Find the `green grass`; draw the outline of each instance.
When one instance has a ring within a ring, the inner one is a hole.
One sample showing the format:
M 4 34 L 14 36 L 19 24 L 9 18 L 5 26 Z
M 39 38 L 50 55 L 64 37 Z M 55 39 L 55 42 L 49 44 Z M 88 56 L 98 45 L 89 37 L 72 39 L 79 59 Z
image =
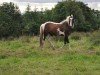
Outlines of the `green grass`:
M 39 37 L 34 36 L 36 37 L 23 36 L 17 39 L 16 38 L 13 40 L 0 40 L 0 75 L 100 75 L 100 39 L 98 39 L 100 35 L 96 33 L 100 33 L 100 31 L 97 31 L 93 33 L 78 33 L 76 32 L 71 35 L 69 39 L 70 39 L 70 44 L 65 46 L 61 49 L 58 47 L 61 47 L 63 43 L 64 42 L 59 41 L 55 41 L 54 38 L 52 41 L 55 46 L 56 50 L 53 50 L 50 45 L 48 41 L 46 39 L 45 45 L 43 49 L 39 48 Z M 95 35 L 97 36 L 94 36 Z M 69 46 L 70 45 L 70 48 Z

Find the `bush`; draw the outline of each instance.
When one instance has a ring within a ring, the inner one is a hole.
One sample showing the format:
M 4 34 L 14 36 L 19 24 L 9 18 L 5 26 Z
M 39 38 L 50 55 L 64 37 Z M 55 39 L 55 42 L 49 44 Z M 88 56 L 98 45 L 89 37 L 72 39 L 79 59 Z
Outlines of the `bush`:
M 93 34 L 90 39 L 90 42 L 93 44 L 91 45 L 99 46 L 100 44 L 100 30 L 93 32 Z
M 30 43 L 30 39 L 28 38 L 31 36 L 22 36 L 20 37 L 20 41 L 22 41 L 24 43 Z
M 22 19 L 21 14 L 17 6 L 10 2 L 11 3 L 4 3 L 1 5 L 0 6 L 0 38 L 5 37 L 6 38 L 10 36 L 12 36 L 16 37 L 20 35 L 21 35 L 22 29 Z
M 76 32 L 71 35 L 71 39 L 76 40 L 80 40 L 82 36 L 80 35 L 82 34 Z

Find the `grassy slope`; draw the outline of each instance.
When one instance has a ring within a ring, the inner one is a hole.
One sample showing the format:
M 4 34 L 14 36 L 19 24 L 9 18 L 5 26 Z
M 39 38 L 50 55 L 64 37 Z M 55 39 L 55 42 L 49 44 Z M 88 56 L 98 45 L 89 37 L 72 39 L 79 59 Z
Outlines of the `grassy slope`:
M 0 43 L 0 75 L 100 75 L 100 40 L 96 40 L 97 42 L 95 42 L 94 38 L 92 38 L 91 33 L 86 33 L 88 34 L 82 33 L 73 33 L 71 37 L 70 38 L 70 48 L 67 44 L 63 49 L 60 49 L 52 50 L 47 40 L 45 45 L 46 46 L 42 49 L 39 48 L 39 41 L 38 37 L 20 37 L 19 39 L 15 39 L 10 41 L 1 40 Z M 64 42 L 52 42 L 57 45 L 56 46 L 56 47 L 60 47 L 63 43 Z M 95 34 L 92 33 L 92 35 L 96 35 L 97 32 L 93 33 Z M 97 36 L 96 39 L 98 38 Z M 91 38 L 92 40 L 90 41 Z M 99 44 L 98 42 L 99 41 Z

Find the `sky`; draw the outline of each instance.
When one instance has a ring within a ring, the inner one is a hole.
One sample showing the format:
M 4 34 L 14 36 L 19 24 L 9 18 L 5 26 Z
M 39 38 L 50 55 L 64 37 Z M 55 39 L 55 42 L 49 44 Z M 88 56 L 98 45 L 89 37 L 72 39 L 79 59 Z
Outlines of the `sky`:
M 58 2 L 63 0 L 0 0 L 0 4 L 2 4 L 4 2 L 14 2 L 17 6 L 18 4 L 20 11 L 21 9 L 21 11 L 23 14 L 28 4 L 31 6 L 31 10 L 33 10 L 33 11 L 37 8 L 38 11 L 42 10 L 40 9 L 45 10 L 46 9 L 50 9 L 54 8 L 57 3 Z M 76 1 L 81 1 L 85 3 L 85 4 L 89 4 L 88 5 L 91 9 L 100 10 L 100 0 L 78 0 Z M 43 8 L 44 9 L 42 9 L 42 8 Z

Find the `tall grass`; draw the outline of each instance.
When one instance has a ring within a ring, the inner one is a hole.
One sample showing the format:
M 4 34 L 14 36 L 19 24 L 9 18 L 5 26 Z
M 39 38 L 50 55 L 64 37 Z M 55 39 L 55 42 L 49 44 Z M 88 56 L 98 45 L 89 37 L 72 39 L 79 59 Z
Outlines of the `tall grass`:
M 39 46 L 39 37 L 35 36 L 33 37 L 27 36 L 23 36 L 19 38 L 15 38 L 12 40 L 0 40 L 0 75 L 100 75 L 100 43 L 96 42 L 100 40 L 98 36 L 99 36 L 100 31 L 95 31 L 97 32 L 89 33 L 80 33 L 76 32 L 72 33 L 70 37 L 69 36 L 70 42 L 68 46 L 68 44 L 61 49 L 60 48 L 63 44 L 63 39 L 62 37 L 60 41 L 53 38 L 52 37 L 50 41 L 55 45 L 56 50 L 53 50 L 50 44 L 46 39 L 44 47 L 42 50 Z
M 100 46 L 100 30 L 93 32 L 91 37 L 90 40 L 91 41 L 92 45 L 99 46 Z

